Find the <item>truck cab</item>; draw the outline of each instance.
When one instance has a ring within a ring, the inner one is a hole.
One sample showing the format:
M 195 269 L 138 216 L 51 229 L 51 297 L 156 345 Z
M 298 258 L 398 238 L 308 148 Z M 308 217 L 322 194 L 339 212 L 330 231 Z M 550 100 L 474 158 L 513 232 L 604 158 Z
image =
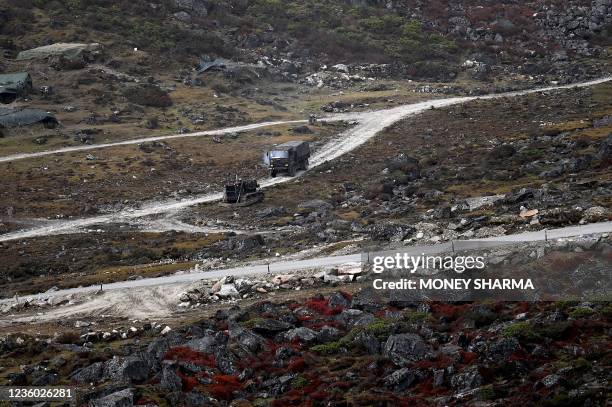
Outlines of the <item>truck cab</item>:
M 306 170 L 308 167 L 308 163 L 310 155 L 310 150 L 308 142 L 302 141 L 293 141 L 281 144 L 268 151 L 266 154 L 266 159 L 271 177 L 275 177 L 278 173 L 285 173 L 293 177 L 298 170 Z

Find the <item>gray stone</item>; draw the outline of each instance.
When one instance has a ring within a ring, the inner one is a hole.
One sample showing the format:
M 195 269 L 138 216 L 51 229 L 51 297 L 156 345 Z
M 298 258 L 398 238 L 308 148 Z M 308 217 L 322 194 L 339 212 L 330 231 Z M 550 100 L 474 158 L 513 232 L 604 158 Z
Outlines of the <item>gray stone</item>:
M 89 407 L 132 407 L 134 402 L 133 397 L 134 399 L 133 389 L 126 389 L 111 394 L 96 400 L 89 401 Z
M 234 284 L 223 284 L 220 289 L 217 293 L 215 293 L 218 297 L 223 298 L 239 298 L 240 294 L 236 288 Z
M 488 347 L 487 353 L 487 357 L 494 360 L 504 360 L 520 348 L 520 344 L 516 338 L 501 338 Z
M 451 379 L 451 386 L 459 391 L 464 391 L 473 389 L 478 387 L 482 385 L 484 381 L 479 371 L 477 366 L 470 366 L 460 373 L 454 375 Z
M 392 361 L 395 365 L 401 366 L 424 359 L 433 352 L 430 345 L 424 342 L 418 334 L 406 333 L 405 334 L 391 335 L 387 340 L 384 346 L 384 355 Z
M 264 335 L 272 335 L 276 334 L 280 332 L 287 331 L 295 327 L 292 324 L 278 320 L 274 319 L 263 319 L 258 321 L 253 325 L 253 330 Z
M 334 341 L 342 337 L 341 331 L 334 327 L 328 326 L 323 326 L 317 334 L 317 342 L 324 343 Z
M 182 388 L 182 383 L 181 379 L 171 366 L 164 366 L 162 370 L 160 381 L 160 386 L 161 388 L 170 392 L 179 392 Z
M 380 353 L 381 344 L 379 340 L 373 335 L 369 333 L 365 332 L 360 332 L 355 338 L 353 342 L 354 344 L 363 348 L 367 351 L 368 354 L 376 354 Z
M 229 327 L 229 336 L 231 341 L 236 343 L 244 350 L 251 353 L 255 353 L 264 348 L 266 341 L 263 337 L 248 329 L 244 328 L 239 325 L 235 323 L 231 323 Z
M 329 296 L 328 303 L 331 308 L 347 308 L 349 307 L 351 302 L 341 293 L 340 292 L 336 292 Z
M 408 368 L 403 368 L 398 370 L 397 370 L 392 373 L 384 378 L 383 381 L 386 387 L 391 388 L 393 391 L 398 392 L 402 391 L 408 388 L 416 380 L 416 376 L 412 370 Z
M 74 372 L 71 376 L 71 381 L 75 383 L 84 384 L 94 383 L 95 384 L 101 381 L 104 377 L 104 362 L 96 362 L 96 363 L 80 369 Z
M 197 352 L 208 353 L 213 353 L 218 345 L 216 343 L 215 338 L 211 335 L 206 335 L 200 338 L 195 338 L 187 342 L 185 346 Z
M 136 356 L 129 356 L 131 357 L 123 358 L 115 357 L 104 364 L 104 374 L 105 378 L 112 379 L 115 381 L 138 382 L 142 382 L 148 377 L 149 369 L 144 360 Z
M 309 328 L 303 327 L 299 327 L 289 331 L 284 334 L 284 338 L 288 341 L 292 342 L 293 341 L 298 341 L 302 343 L 314 343 L 317 339 L 317 333 Z

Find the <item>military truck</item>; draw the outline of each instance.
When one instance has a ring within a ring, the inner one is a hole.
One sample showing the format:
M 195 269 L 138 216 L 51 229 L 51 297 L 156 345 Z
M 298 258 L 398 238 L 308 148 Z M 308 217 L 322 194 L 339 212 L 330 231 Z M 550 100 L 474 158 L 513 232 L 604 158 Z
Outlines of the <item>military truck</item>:
M 309 143 L 305 141 L 291 141 L 276 146 L 266 153 L 266 159 L 271 177 L 275 177 L 278 173 L 285 173 L 293 177 L 298 170 L 307 170 L 310 156 L 310 150 Z
M 263 200 L 264 196 L 263 192 L 259 190 L 259 185 L 256 180 L 245 180 L 239 179 L 237 175 L 234 180 L 225 183 L 224 203 L 228 205 L 243 206 L 248 206 Z

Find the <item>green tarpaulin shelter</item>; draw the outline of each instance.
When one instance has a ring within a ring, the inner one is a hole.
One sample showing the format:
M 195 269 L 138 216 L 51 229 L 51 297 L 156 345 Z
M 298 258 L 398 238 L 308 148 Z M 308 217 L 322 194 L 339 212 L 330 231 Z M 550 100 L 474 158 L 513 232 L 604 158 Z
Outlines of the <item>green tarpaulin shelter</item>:
M 0 108 L 0 127 L 9 128 L 20 127 L 40 123 L 44 125 L 45 127 L 50 128 L 57 126 L 58 122 L 57 118 L 51 113 L 38 109 L 16 109 Z

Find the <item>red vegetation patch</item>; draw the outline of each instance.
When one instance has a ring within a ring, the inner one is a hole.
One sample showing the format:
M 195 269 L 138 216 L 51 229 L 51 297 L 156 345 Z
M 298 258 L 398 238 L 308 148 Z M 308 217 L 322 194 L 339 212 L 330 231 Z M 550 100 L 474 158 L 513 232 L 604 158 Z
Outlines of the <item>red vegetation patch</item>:
M 300 308 L 301 305 L 297 302 L 292 302 L 286 305 L 291 311 L 295 311 L 296 309 Z
M 448 319 L 455 319 L 464 314 L 470 309 L 471 305 L 469 304 L 464 304 L 456 305 L 458 304 L 438 303 L 432 303 L 431 307 L 433 314 L 440 317 L 444 317 Z
M 330 307 L 326 299 L 314 299 L 314 298 L 306 301 L 305 306 L 314 311 L 321 314 L 325 315 L 329 315 L 329 316 L 338 314 L 343 311 L 341 307 L 333 307 L 335 308 Z
M 309 321 L 313 319 L 313 317 L 309 315 L 298 315 L 297 317 L 298 321 L 303 322 Z
M 351 301 L 352 301 L 353 296 L 352 294 L 345 291 L 339 291 L 340 293 L 346 300 Z
M 516 304 L 515 304 L 513 311 L 515 314 L 519 314 L 527 312 L 531 309 L 531 304 L 527 302 L 520 302 Z
M 320 390 L 322 391 L 317 391 L 310 394 L 310 398 L 315 400 L 320 401 L 324 400 L 329 397 L 329 395 L 326 391 Z
M 141 397 L 133 404 L 136 405 L 155 405 L 156 403 L 156 402 L 150 399 L 145 397 Z
M 225 375 L 218 375 L 213 378 L 214 384 L 206 386 L 206 390 L 212 395 L 216 398 L 226 400 L 231 400 L 233 397 L 233 393 L 242 389 L 242 385 L 235 376 Z
M 336 388 L 344 389 L 348 389 L 352 387 L 353 385 L 354 384 L 344 381 L 337 381 L 339 382 L 335 382 L 333 386 Z
M 271 406 L 274 407 L 299 406 L 302 407 L 312 407 L 313 405 L 311 400 L 302 401 L 304 395 L 304 391 L 294 389 L 287 392 L 282 398 L 278 399 L 272 401 Z
M 476 360 L 477 358 L 477 354 L 473 352 L 462 351 L 460 352 L 462 359 L 462 363 L 465 364 L 470 364 Z
M 214 367 L 215 365 L 215 360 L 214 356 L 195 351 L 187 347 L 175 347 L 169 349 L 164 356 L 164 360 L 172 360 L 187 361 L 201 366 Z
M 288 369 L 293 372 L 300 372 L 304 370 L 306 366 L 305 359 L 301 357 L 299 358 L 292 359 L 288 365 Z
M 515 352 L 508 357 L 507 360 L 508 362 L 517 361 L 525 361 L 529 359 L 529 356 L 522 350 L 518 350 L 520 351 Z
M 433 360 L 422 360 L 415 363 L 414 367 L 421 369 L 428 369 L 433 368 L 438 369 L 445 368 L 453 364 L 453 359 L 448 356 L 440 356 Z
M 441 387 L 433 387 L 433 378 L 429 378 L 424 381 L 418 384 L 412 391 L 413 393 L 423 397 L 438 396 L 449 391 Z
M 198 384 L 198 380 L 195 377 L 189 376 L 179 371 L 177 373 L 181 379 L 182 381 L 182 386 L 184 391 L 188 392 L 192 390 Z

